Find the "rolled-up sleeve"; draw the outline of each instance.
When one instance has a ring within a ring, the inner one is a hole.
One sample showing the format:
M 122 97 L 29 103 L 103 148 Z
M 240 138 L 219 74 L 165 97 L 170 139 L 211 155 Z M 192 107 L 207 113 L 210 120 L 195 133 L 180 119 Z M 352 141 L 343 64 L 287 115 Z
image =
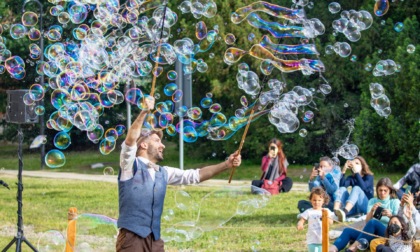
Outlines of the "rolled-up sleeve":
M 195 169 L 183 170 L 176 168 L 165 166 L 163 167 L 167 170 L 168 176 L 168 184 L 173 185 L 179 185 L 196 184 L 200 182 L 199 173 L 199 169 Z
M 120 166 L 121 172 L 119 180 L 121 181 L 125 181 L 131 179 L 133 176 L 133 164 L 136 158 L 137 146 L 127 146 L 124 141 L 121 147 L 120 158 Z

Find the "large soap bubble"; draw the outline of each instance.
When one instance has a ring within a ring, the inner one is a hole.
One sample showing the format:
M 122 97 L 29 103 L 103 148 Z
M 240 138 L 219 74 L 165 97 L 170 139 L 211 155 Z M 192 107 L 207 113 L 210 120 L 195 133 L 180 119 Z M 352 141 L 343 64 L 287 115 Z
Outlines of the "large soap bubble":
M 64 155 L 61 151 L 54 149 L 52 150 L 50 150 L 45 156 L 45 163 L 48 167 L 53 168 L 58 168 L 64 166 L 66 159 Z
M 116 220 L 106 216 L 97 214 L 84 213 L 79 215 L 73 220 L 69 221 L 69 227 L 76 225 L 76 238 L 75 247 L 71 249 L 75 251 L 115 251 L 115 243 L 118 233 L 117 222 Z
M 39 251 L 58 252 L 62 252 L 65 248 L 66 244 L 66 240 L 61 232 L 56 230 L 48 230 L 50 231 L 43 232 L 39 238 L 37 244 L 37 250 Z
M 339 155 L 348 160 L 352 160 L 357 157 L 359 153 L 359 149 L 357 145 L 353 144 L 344 144 L 339 148 L 338 153 Z

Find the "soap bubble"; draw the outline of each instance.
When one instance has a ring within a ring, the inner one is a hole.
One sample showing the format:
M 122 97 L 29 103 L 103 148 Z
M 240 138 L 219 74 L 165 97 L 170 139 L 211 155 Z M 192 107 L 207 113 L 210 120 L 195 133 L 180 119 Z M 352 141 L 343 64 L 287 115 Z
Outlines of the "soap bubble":
M 404 24 L 401 22 L 397 22 L 396 24 L 395 22 L 394 29 L 395 31 L 399 33 L 400 32 L 404 29 Z
M 358 244 L 357 248 L 362 251 L 366 250 L 369 246 L 369 242 L 366 240 L 368 239 L 362 238 L 358 240 L 359 244 Z
M 52 150 L 50 150 L 45 156 L 45 162 L 48 167 L 53 168 L 57 168 L 61 167 L 65 164 L 66 160 L 64 155 L 61 151 L 54 149 Z
M 414 45 L 410 44 L 407 46 L 407 52 L 411 54 L 415 52 L 415 48 L 416 49 Z
M 65 247 L 66 241 L 62 233 L 56 230 L 50 230 L 41 234 L 40 239 L 39 237 L 37 247 L 38 251 L 62 251 Z
M 339 3 L 335 2 L 331 2 L 328 6 L 329 11 L 333 14 L 334 14 L 338 13 L 341 9 L 341 7 Z
M 299 131 L 299 136 L 304 137 L 306 137 L 308 133 L 306 129 L 304 129 L 304 128 Z
M 226 33 L 225 39 L 224 37 L 225 42 L 227 45 L 231 45 L 235 43 L 236 39 L 235 35 L 234 35 L 230 33 L 228 33 L 227 35 Z
M 86 252 L 91 251 L 105 251 L 103 252 L 111 251 L 115 251 L 115 241 L 117 237 L 118 232 L 116 220 L 109 217 L 103 215 L 87 213 L 83 213 L 78 215 L 75 219 L 70 221 L 68 227 L 76 225 L 77 234 L 75 246 L 72 251 L 82 251 Z
M 108 166 L 109 167 L 105 167 L 103 171 L 104 176 L 105 175 L 110 175 L 108 176 L 113 175 L 114 175 L 114 169 L 112 167 Z
M 345 144 L 341 146 L 338 152 L 339 155 L 348 160 L 353 160 L 357 155 L 358 157 L 359 152 L 359 148 L 354 144 Z

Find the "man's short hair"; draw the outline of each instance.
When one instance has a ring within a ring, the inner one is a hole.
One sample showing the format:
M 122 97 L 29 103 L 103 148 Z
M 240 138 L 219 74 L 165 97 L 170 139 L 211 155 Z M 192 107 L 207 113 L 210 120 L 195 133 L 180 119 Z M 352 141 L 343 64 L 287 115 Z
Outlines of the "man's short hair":
M 163 134 L 162 130 L 151 129 L 145 128 L 147 129 L 142 129 L 141 132 L 140 136 L 137 140 L 137 146 L 138 146 L 145 140 L 150 136 L 153 134 L 156 134 L 161 139 L 163 138 Z

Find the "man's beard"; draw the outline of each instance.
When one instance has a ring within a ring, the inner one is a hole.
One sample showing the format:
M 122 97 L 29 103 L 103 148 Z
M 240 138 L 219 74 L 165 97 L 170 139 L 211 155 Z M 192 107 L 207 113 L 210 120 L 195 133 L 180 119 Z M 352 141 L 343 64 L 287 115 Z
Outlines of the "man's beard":
M 156 160 L 157 163 L 161 161 L 163 161 L 164 157 L 163 159 L 163 154 L 161 153 L 156 149 L 148 149 L 148 155 Z

